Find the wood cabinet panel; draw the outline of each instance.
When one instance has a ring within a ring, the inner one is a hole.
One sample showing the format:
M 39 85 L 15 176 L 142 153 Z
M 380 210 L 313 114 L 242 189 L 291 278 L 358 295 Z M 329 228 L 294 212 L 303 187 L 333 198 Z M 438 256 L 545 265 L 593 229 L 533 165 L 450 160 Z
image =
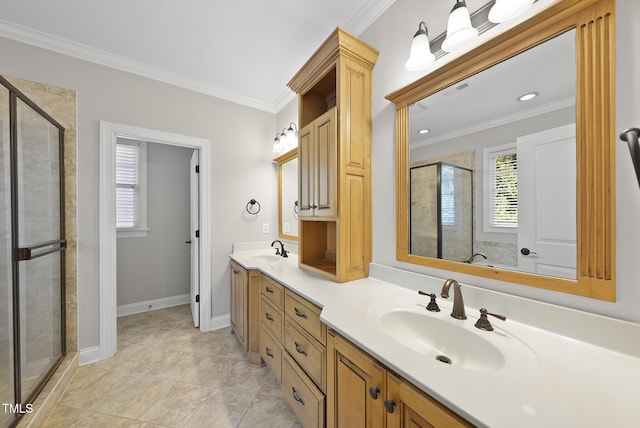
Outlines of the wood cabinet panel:
M 305 299 L 286 289 L 285 296 L 285 313 L 293 320 L 301 326 L 318 341 L 324 345 L 326 344 L 326 326 L 321 322 L 320 317 L 321 309 Z
M 288 318 L 285 321 L 284 347 L 294 359 L 315 383 L 321 390 L 325 391 L 326 379 L 326 348 L 310 335 L 300 328 Z
M 325 403 L 325 398 L 321 391 L 318 390 L 286 352 L 284 352 L 282 362 L 282 383 L 283 391 L 288 402 L 303 424 L 305 428 L 323 428 L 325 413 L 324 409 Z
M 272 336 L 280 342 L 283 343 L 284 321 L 284 315 L 282 311 L 274 306 L 263 296 L 260 302 L 260 306 L 259 315 L 263 328 L 270 332 Z
M 263 296 L 269 300 L 276 306 L 281 309 L 284 307 L 284 287 L 280 284 L 267 276 L 263 274 L 260 280 L 260 292 Z
M 263 325 L 260 332 L 260 353 L 264 361 L 269 367 L 280 384 L 282 381 L 282 347 Z

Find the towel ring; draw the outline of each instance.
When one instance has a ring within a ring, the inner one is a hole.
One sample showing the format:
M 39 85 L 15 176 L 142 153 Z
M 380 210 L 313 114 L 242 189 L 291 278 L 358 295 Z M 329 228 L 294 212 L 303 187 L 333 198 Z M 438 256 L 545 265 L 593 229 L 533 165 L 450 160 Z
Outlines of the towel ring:
M 249 214 L 253 215 L 257 215 L 260 211 L 261 207 L 259 202 L 255 199 L 251 199 L 247 204 L 246 206 L 246 210 Z M 255 209 L 255 205 L 257 205 L 257 210 Z

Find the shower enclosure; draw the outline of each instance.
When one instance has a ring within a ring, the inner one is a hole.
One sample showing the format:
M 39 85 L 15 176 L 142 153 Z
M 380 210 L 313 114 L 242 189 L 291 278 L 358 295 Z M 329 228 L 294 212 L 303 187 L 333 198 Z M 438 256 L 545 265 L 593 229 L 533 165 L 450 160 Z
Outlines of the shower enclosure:
M 456 261 L 466 261 L 473 253 L 473 185 L 472 170 L 444 162 L 439 162 L 410 167 L 410 254 Z
M 64 261 L 66 244 L 64 224 L 63 147 L 64 128 L 5 79 L 0 76 L 0 405 L 0 427 L 14 423 L 17 417 L 32 410 L 30 405 L 65 355 L 65 306 L 64 286 L 65 280 Z

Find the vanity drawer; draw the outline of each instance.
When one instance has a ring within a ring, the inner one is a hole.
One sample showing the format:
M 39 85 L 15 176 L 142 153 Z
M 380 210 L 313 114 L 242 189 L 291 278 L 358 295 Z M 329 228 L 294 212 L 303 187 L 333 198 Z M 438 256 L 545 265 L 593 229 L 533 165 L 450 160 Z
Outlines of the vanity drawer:
M 321 309 L 315 305 L 307 301 L 303 298 L 288 290 L 285 291 L 285 313 L 293 320 L 301 326 L 321 343 L 326 345 L 326 329 L 320 320 L 320 315 Z
M 283 342 L 283 335 L 284 315 L 282 311 L 278 309 L 263 296 L 260 300 L 259 317 L 264 328 L 268 331 L 281 343 Z
M 272 302 L 278 307 L 283 309 L 284 301 L 284 287 L 280 284 L 267 276 L 263 274 L 260 281 L 260 289 L 263 296 L 264 296 Z
M 263 359 L 269 367 L 280 384 L 282 381 L 282 350 L 281 346 L 275 338 L 268 331 L 263 324 L 260 330 L 259 344 L 260 348 L 260 353 Z
M 325 391 L 326 373 L 326 348 L 318 342 L 306 332 L 288 319 L 285 319 L 285 334 L 284 347 L 289 353 L 321 390 Z
M 283 391 L 287 400 L 305 428 L 309 428 L 316 427 L 320 428 L 324 427 L 324 419 L 325 397 L 305 375 L 293 360 L 292 362 L 285 351 L 282 361 L 282 383 Z

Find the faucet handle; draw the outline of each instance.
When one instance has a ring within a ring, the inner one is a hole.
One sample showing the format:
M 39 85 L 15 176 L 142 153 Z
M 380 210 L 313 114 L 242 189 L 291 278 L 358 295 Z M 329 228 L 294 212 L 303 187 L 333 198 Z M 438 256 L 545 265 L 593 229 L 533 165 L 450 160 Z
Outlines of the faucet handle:
M 506 317 L 502 315 L 491 313 L 485 308 L 480 308 L 480 317 L 476 323 L 475 322 L 475 327 L 482 330 L 489 331 L 495 330 L 488 319 L 487 315 L 493 316 L 505 322 Z
M 430 297 L 430 301 L 426 307 L 427 310 L 430 311 L 434 312 L 438 312 L 441 310 L 440 309 L 436 301 L 436 295 L 433 293 L 428 293 L 423 291 L 419 291 L 417 292 L 421 295 L 425 295 Z

